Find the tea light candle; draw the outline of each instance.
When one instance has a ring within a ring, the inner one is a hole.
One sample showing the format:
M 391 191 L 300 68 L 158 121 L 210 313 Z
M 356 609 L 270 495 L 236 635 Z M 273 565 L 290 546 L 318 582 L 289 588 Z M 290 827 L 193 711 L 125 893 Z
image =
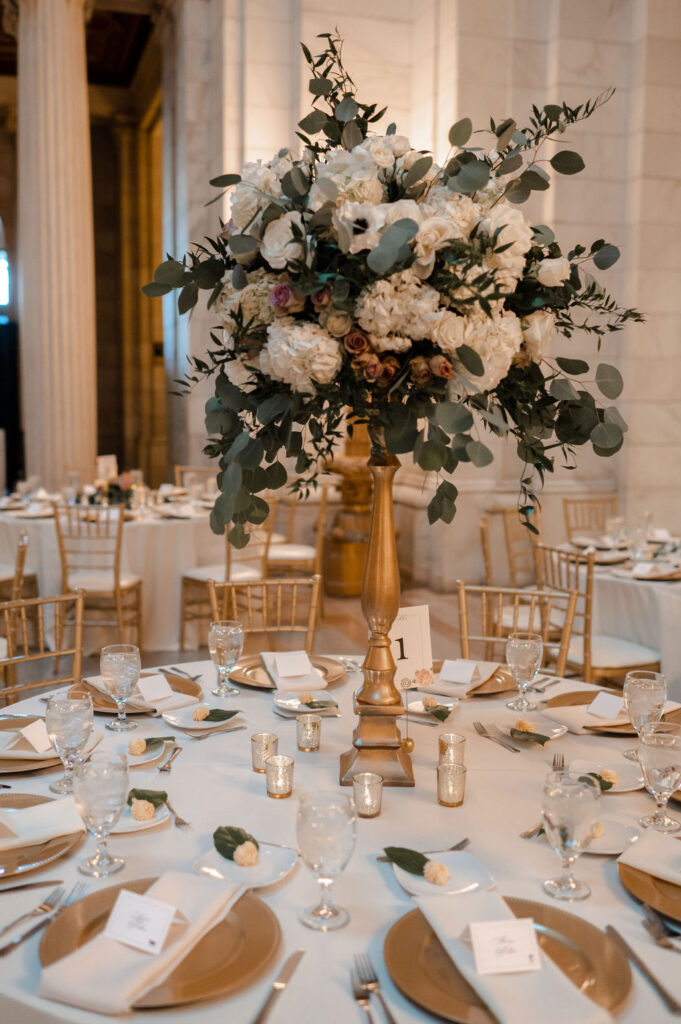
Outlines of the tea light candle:
M 321 716 L 313 714 L 302 714 L 297 716 L 296 724 L 297 744 L 299 750 L 305 752 L 310 752 L 317 751 L 320 745 L 321 729 Z
M 450 761 L 445 761 L 437 766 L 437 787 L 438 801 L 441 805 L 449 807 L 457 807 L 462 805 L 464 799 L 466 768 Z
M 276 799 L 283 799 L 289 797 L 292 792 L 294 757 L 286 755 L 275 755 L 268 758 L 265 763 L 267 796 Z
M 357 773 L 353 778 L 354 799 L 358 816 L 368 818 L 379 816 L 381 810 L 383 778 L 378 774 L 370 772 Z
M 465 737 L 456 733 L 451 732 L 442 734 L 438 737 L 438 763 L 450 762 L 455 764 L 464 765 L 464 757 Z
M 255 772 L 265 774 L 265 763 L 270 756 L 276 755 L 278 751 L 278 735 L 271 733 L 256 733 L 251 736 L 252 766 Z

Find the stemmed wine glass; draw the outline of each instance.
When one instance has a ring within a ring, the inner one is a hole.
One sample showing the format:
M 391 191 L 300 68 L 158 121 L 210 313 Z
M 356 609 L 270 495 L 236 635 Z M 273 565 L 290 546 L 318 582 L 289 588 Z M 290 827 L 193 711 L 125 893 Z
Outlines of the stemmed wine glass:
M 209 629 L 208 645 L 210 654 L 217 671 L 217 683 L 216 688 L 212 690 L 213 696 L 224 697 L 238 695 L 240 691 L 228 682 L 229 673 L 242 653 L 244 641 L 243 625 L 237 620 L 220 620 L 211 622 Z
M 597 819 L 597 813 L 600 796 L 600 789 L 596 781 L 585 777 L 580 779 L 556 772 L 547 776 L 543 792 L 542 817 L 546 834 L 551 847 L 561 860 L 564 874 L 558 878 L 545 881 L 542 888 L 555 899 L 574 901 L 589 897 L 591 890 L 586 883 L 576 880 L 572 873 L 572 866 L 592 838 Z
M 670 833 L 681 830 L 681 823 L 667 814 L 667 804 L 671 794 L 681 786 L 681 725 L 668 722 L 653 722 L 644 726 L 639 736 L 640 742 L 639 754 L 641 767 L 646 787 L 656 800 L 657 806 L 654 814 L 640 819 L 640 824 L 645 827 L 651 826 L 657 831 Z
M 101 878 L 121 870 L 125 863 L 124 858 L 112 856 L 108 851 L 106 844 L 109 833 L 120 817 L 126 802 L 129 788 L 127 759 L 124 754 L 95 756 L 85 764 L 77 766 L 74 773 L 73 790 L 76 804 L 87 830 L 97 841 L 97 850 L 89 860 L 77 866 L 81 873 Z
M 512 710 L 523 712 L 535 710 L 537 705 L 528 701 L 525 695 L 527 689 L 537 673 L 541 665 L 543 656 L 543 643 L 540 635 L 533 633 L 514 633 L 509 635 L 506 645 L 506 659 L 519 691 L 519 696 L 505 705 Z
M 141 670 L 140 652 L 136 646 L 129 644 L 108 645 L 102 648 L 100 660 L 100 668 L 103 681 L 118 709 L 118 718 L 106 724 L 106 728 L 113 731 L 125 731 L 137 728 L 137 723 L 126 719 L 126 703 L 137 685 Z
M 332 881 L 343 871 L 351 856 L 355 843 L 356 813 L 353 798 L 343 793 L 310 793 L 301 800 L 297 817 L 297 841 L 301 856 L 306 865 L 317 877 L 321 888 L 319 904 L 300 911 L 299 918 L 304 925 L 315 930 L 328 931 L 343 927 L 350 919 L 349 911 L 332 903 Z
M 56 694 L 48 699 L 46 708 L 45 723 L 51 741 L 64 766 L 64 774 L 61 779 L 49 785 L 50 791 L 63 795 L 73 793 L 72 775 L 74 766 L 78 762 L 93 729 L 93 704 L 89 694 L 76 694 L 72 697 Z
M 647 670 L 634 670 L 627 673 L 623 688 L 623 695 L 626 710 L 633 726 L 640 738 L 642 729 L 649 723 L 659 722 L 662 715 L 667 694 L 667 690 L 665 677 L 660 673 Z M 622 752 L 625 758 L 632 761 L 639 761 L 639 751 L 636 747 Z

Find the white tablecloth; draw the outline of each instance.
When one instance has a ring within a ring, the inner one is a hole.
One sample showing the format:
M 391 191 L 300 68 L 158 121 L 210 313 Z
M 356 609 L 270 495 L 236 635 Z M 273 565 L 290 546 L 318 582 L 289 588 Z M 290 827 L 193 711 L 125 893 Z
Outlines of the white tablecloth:
M 681 582 L 657 582 L 619 577 L 606 570 L 597 570 L 594 575 L 593 633 L 616 636 L 660 651 L 662 671 L 667 678 L 669 697 L 681 701 Z
M 207 513 L 188 520 L 161 519 L 157 518 L 125 522 L 123 527 L 122 572 L 131 572 L 141 577 L 143 584 L 143 623 L 144 645 L 147 650 L 178 650 L 181 582 L 182 573 L 194 567 L 224 561 L 224 538 L 211 533 Z M 0 513 L 0 563 L 14 563 L 17 543 L 21 532 L 27 532 L 29 539 L 26 570 L 37 573 L 40 596 L 59 594 L 61 587 L 61 569 L 54 519 L 22 519 L 7 513 Z M 85 629 L 85 651 L 101 647 L 101 631 L 97 630 L 93 645 L 92 630 Z M 197 639 L 190 634 L 188 640 L 191 646 L 197 646 Z
M 393 923 L 412 908 L 411 898 L 399 887 L 391 867 L 374 860 L 386 844 L 411 845 L 425 850 L 448 846 L 466 835 L 471 838 L 470 851 L 486 865 L 502 894 L 521 896 L 567 909 L 601 927 L 611 922 L 635 943 L 673 992 L 681 996 L 678 954 L 654 947 L 641 926 L 641 914 L 619 883 L 613 859 L 584 855 L 577 864 L 577 874 L 592 886 L 592 897 L 578 905 L 557 904 L 542 893 L 541 880 L 559 873 L 559 862 L 544 841 L 519 839 L 519 832 L 538 821 L 543 779 L 556 749 L 569 758 L 618 756 L 631 740 L 567 735 L 546 747 L 513 755 L 476 735 L 471 724 L 476 717 L 489 724 L 504 713 L 500 701 L 469 701 L 460 705 L 451 721 L 438 728 L 413 723 L 415 788 L 385 790 L 382 813 L 377 819 L 358 819 L 356 850 L 335 887 L 335 898 L 353 915 L 347 928 L 324 935 L 309 931 L 298 922 L 297 910 L 314 902 L 317 886 L 311 874 L 301 863 L 290 877 L 260 893 L 278 916 L 284 937 L 278 959 L 264 980 L 225 1001 L 163 1012 L 160 1019 L 197 1024 L 250 1024 L 259 1009 L 285 956 L 300 947 L 307 953 L 267 1024 L 353 1024 L 363 1018 L 350 993 L 349 974 L 353 953 L 370 952 L 397 1021 L 403 1024 L 435 1020 L 405 999 L 389 979 L 382 960 L 383 939 Z M 338 755 L 348 747 L 355 720 L 351 710 L 352 692 L 360 677 L 356 675 L 331 692 L 339 702 L 343 717 L 323 720 L 321 752 L 307 755 L 295 750 L 295 724 L 273 714 L 271 693 L 247 690 L 224 704 L 244 710 L 248 729 L 198 742 L 185 738 L 171 775 L 133 771 L 134 784 L 167 789 L 178 812 L 193 821 L 192 830 L 177 830 L 168 823 L 151 831 L 110 839 L 111 849 L 127 858 L 124 870 L 108 880 L 93 881 L 92 889 L 157 874 L 169 868 L 190 870 L 194 860 L 210 848 L 212 831 L 220 824 L 241 825 L 261 839 L 295 846 L 297 798 L 305 788 L 334 788 L 338 781 Z M 107 1019 L 39 999 L 38 937 L 33 937 L 0 962 L 0 1020 L 18 1024 L 53 1022 L 84 1024 Z M 279 751 L 295 754 L 294 795 L 290 800 L 276 801 L 266 798 L 264 777 L 251 771 L 250 733 L 264 729 L 280 735 Z M 452 810 L 437 804 L 435 790 L 437 739 L 440 729 L 461 731 L 466 737 L 467 788 L 464 806 Z M 672 1020 L 648 985 L 634 969 L 633 990 L 619 1020 L 631 1024 Z M 637 792 L 603 797 L 601 815 L 632 822 L 653 806 L 650 796 Z M 50 865 L 42 877 L 62 878 L 68 887 L 80 878 L 75 864 L 93 851 L 92 839 L 72 857 Z M 1 920 L 7 920 L 35 905 L 41 895 L 31 891 L 0 896 Z M 51 776 L 13 778 L 13 791 L 46 794 Z M 168 727 L 158 719 L 138 718 L 142 735 L 167 733 Z M 189 671 L 202 672 L 206 693 L 213 680 L 212 664 L 187 665 Z M 43 709 L 38 697 L 19 704 L 22 711 Z M 100 748 L 108 749 L 121 741 L 105 731 Z M 130 1020 L 149 1022 L 149 1013 L 135 1013 Z M 96 716 L 96 729 L 103 732 L 103 716 Z M 551 1020 L 548 1006 L 541 1020 Z M 375 1021 L 384 1021 L 377 1006 Z

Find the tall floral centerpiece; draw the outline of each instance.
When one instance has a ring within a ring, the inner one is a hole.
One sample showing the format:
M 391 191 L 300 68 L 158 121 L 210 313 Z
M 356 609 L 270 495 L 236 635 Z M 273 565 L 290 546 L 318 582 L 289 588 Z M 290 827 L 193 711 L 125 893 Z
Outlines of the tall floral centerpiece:
M 528 522 L 535 503 L 534 482 L 552 470 L 556 450 L 572 465 L 578 447 L 589 443 L 599 456 L 611 456 L 621 448 L 626 425 L 613 404 L 623 386 L 617 368 L 599 361 L 594 374 L 583 360 L 555 354 L 560 338 L 567 345 L 575 332 L 595 335 L 599 349 L 604 336 L 642 318 L 636 310 L 620 308 L 593 275 L 617 261 L 619 249 L 602 239 L 563 252 L 550 227 L 530 224 L 520 206 L 534 192 L 548 190 L 553 175 L 573 175 L 585 167 L 580 156 L 565 144 L 568 127 L 591 116 L 610 96 L 608 92 L 573 108 L 565 104 L 534 107 L 524 128 L 507 118 L 475 133 L 468 117 L 449 129 L 449 152 L 441 167 L 390 124 L 382 135 L 371 130 L 387 111 L 362 102 L 342 60 L 342 40 L 327 32 L 316 55 L 303 45 L 313 109 L 298 123 L 301 156 L 284 147 L 268 163 L 250 162 L 237 174 L 223 174 L 210 184 L 229 191 L 230 216 L 215 238 L 194 246 L 182 259 L 166 259 L 143 291 L 155 297 L 179 288 L 179 313 L 189 312 L 203 292 L 216 323 L 205 357 L 193 358 L 182 391 L 208 376 L 215 378 L 215 395 L 206 402 L 207 455 L 217 460 L 219 494 L 211 515 L 211 527 L 239 548 L 248 542 L 247 524 L 261 524 L 270 510 L 262 494 L 285 486 L 306 493 L 341 435 L 345 414 L 368 424 L 375 501 L 361 602 L 371 632 L 362 685 L 356 696 L 357 725 L 353 748 L 341 760 L 341 782 L 363 767 L 378 770 L 389 784 L 413 785 L 410 758 L 402 748 L 396 721 L 403 708 L 396 687 L 388 634 L 399 604 L 399 581 L 392 515 L 392 480 L 403 453 L 438 481 L 427 511 L 429 523 L 454 518 L 457 489 L 451 478 L 460 461 L 484 467 L 494 456 L 483 440 L 486 432 L 513 439 L 521 465 L 519 513 Z M 288 466 L 294 461 L 296 477 L 290 484 Z

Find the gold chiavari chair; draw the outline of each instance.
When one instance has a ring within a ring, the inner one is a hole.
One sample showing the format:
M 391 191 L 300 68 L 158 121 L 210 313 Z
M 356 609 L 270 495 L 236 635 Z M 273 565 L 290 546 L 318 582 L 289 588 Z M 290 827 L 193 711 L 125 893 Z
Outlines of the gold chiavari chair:
M 64 593 L 76 590 L 85 591 L 85 609 L 104 613 L 113 612 L 115 619 L 96 617 L 84 620 L 84 626 L 113 626 L 117 628 L 119 642 L 128 642 L 128 629 L 134 629 L 138 647 L 143 650 L 142 611 L 142 579 L 133 573 L 123 573 L 121 569 L 121 555 L 124 512 L 123 507 L 105 508 L 76 505 L 60 506 L 54 505 L 56 529 L 61 563 L 62 589 Z
M 538 587 L 566 593 L 577 592 L 578 596 L 567 662 L 567 669 L 589 682 L 605 679 L 622 683 L 627 672 L 634 669 L 647 669 L 655 671 L 660 670 L 660 656 L 657 651 L 631 641 L 603 634 L 593 634 L 593 597 L 594 553 L 576 553 L 538 543 L 535 547 Z
M 576 498 L 564 498 L 563 503 L 564 516 L 567 537 L 568 541 L 580 533 L 605 532 L 607 519 L 618 515 L 618 494 L 608 494 L 599 496 Z
M 533 514 L 531 521 L 539 533 L 532 534 L 523 523 L 516 507 L 496 510 L 490 510 L 480 518 L 480 532 L 486 585 L 494 585 L 496 581 L 493 567 L 491 530 L 494 524 L 501 523 L 506 556 L 509 585 L 513 588 L 517 588 L 534 585 L 536 579 L 533 549 L 535 543 L 541 534 L 541 525 L 539 509 Z
M 524 589 L 467 584 L 463 581 L 457 581 L 459 605 L 460 637 L 462 658 L 481 657 L 487 660 L 504 661 L 507 636 L 513 632 L 533 632 L 541 635 L 544 643 L 544 660 L 553 663 L 555 674 L 563 676 L 565 671 L 577 598 L 576 592 Z M 504 625 L 504 614 L 510 608 L 513 614 L 508 626 Z M 471 653 L 471 644 L 481 648 L 481 654 Z M 554 624 L 559 617 L 562 624 L 560 630 L 556 631 Z
M 4 641 L 7 649 L 0 654 L 0 681 L 4 684 L 0 694 L 5 700 L 9 697 L 16 699 L 18 694 L 43 686 L 56 686 L 80 681 L 82 664 L 82 646 L 84 595 L 82 590 L 54 597 L 23 599 L 0 604 L 0 618 L 6 634 Z M 53 661 L 55 674 L 62 658 L 70 659 L 71 671 L 59 678 L 51 677 L 17 683 L 17 671 L 20 667 Z M 35 642 L 31 643 L 29 625 L 36 621 Z M 47 632 L 54 631 L 54 643 L 48 642 Z M 73 641 L 70 645 L 65 639 L 72 630 Z
M 249 543 L 242 549 L 235 548 L 228 540 L 229 525 L 226 530 L 225 543 L 225 563 L 198 567 L 185 571 L 182 576 L 181 588 L 180 650 L 185 650 L 187 623 L 197 622 L 199 628 L 206 632 L 210 619 L 210 605 L 208 582 L 213 579 L 219 582 L 240 582 L 264 579 L 267 575 L 267 559 L 273 527 L 276 519 L 277 501 L 269 499 L 270 513 L 262 525 L 245 524 L 246 531 L 250 536 Z
M 267 559 L 268 575 L 283 575 L 301 577 L 305 575 L 321 575 L 323 564 L 323 549 L 328 501 L 328 485 L 322 485 L 319 489 L 319 502 L 315 525 L 315 545 L 290 543 L 271 543 Z M 323 587 L 319 588 L 319 612 L 323 617 Z M 293 528 L 291 524 L 290 529 L 292 535 Z
M 14 565 L 8 564 L 0 564 L 0 601 L 13 600 L 18 600 L 23 597 L 38 597 L 37 580 L 35 573 L 26 573 L 25 566 L 28 543 L 28 534 L 22 534 L 18 542 Z
M 210 485 L 210 490 L 215 490 L 216 480 L 216 470 L 215 466 L 211 466 L 199 465 L 201 466 L 175 464 L 174 469 L 174 479 L 176 487 L 187 488 L 194 484 L 200 483 L 206 485 Z
M 243 624 L 244 634 L 267 637 L 267 644 L 271 645 L 271 637 L 280 634 L 305 635 L 304 649 L 308 654 L 312 653 L 321 578 L 318 574 L 311 577 L 266 579 L 251 582 L 231 583 L 219 583 L 209 580 L 209 589 L 211 613 L 214 620 L 230 619 L 239 621 Z

